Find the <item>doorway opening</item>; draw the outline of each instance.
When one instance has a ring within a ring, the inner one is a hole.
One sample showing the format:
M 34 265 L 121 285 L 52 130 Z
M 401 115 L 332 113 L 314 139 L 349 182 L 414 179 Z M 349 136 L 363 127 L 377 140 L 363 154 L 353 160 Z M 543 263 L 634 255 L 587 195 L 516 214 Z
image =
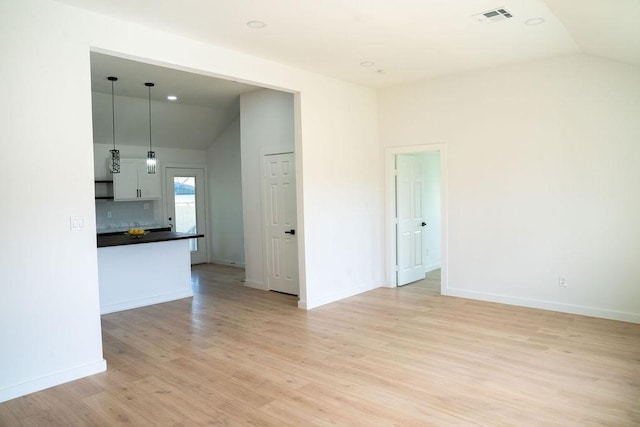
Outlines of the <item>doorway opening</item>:
M 395 287 L 425 279 L 427 273 L 439 271 L 441 277 L 440 290 L 443 295 L 447 282 L 447 235 L 446 144 L 433 144 L 418 146 L 394 147 L 385 150 L 386 211 L 386 282 L 388 287 Z
M 148 138 L 148 129 L 128 124 L 143 122 L 147 118 L 139 112 L 147 110 L 148 100 L 137 96 L 141 83 L 152 77 L 160 89 L 154 92 L 151 101 L 155 112 L 153 126 L 154 144 L 162 165 L 191 167 L 198 165 L 206 168 L 207 174 L 203 197 L 197 194 L 198 182 L 196 178 L 195 202 L 204 201 L 204 219 L 196 218 L 198 233 L 206 235 L 192 246 L 192 264 L 210 262 L 244 268 L 245 274 L 244 285 L 266 290 L 265 275 L 267 260 L 264 252 L 260 173 L 262 152 L 286 144 L 290 152 L 296 153 L 301 145 L 300 121 L 301 113 L 300 93 L 291 88 L 271 86 L 267 88 L 259 83 L 216 74 L 212 72 L 96 48 L 91 48 L 92 112 L 94 120 L 94 174 L 96 180 L 107 180 L 111 178 L 105 157 L 116 144 L 123 158 L 145 158 Z M 165 191 L 153 201 L 142 204 L 134 220 L 160 226 L 172 225 L 175 232 L 181 219 L 177 213 L 191 202 L 181 200 L 180 206 L 167 202 L 167 189 L 176 186 L 163 175 L 161 181 Z M 303 271 L 304 247 L 302 221 L 295 237 L 296 244 L 290 246 L 297 252 L 296 271 Z M 119 219 L 117 212 L 105 203 L 97 204 L 97 219 L 104 219 L 105 227 Z M 303 306 L 306 299 L 305 276 L 297 274 L 297 293 Z M 118 76 L 118 83 L 112 97 L 109 76 Z M 187 220 L 188 229 L 193 229 L 193 211 Z M 190 195 L 174 193 L 174 199 L 186 199 Z M 168 101 L 167 95 L 179 94 L 179 100 Z M 122 209 L 127 218 L 132 216 L 131 210 Z M 296 211 L 302 215 L 301 207 L 296 206 Z M 189 180 L 189 174 L 178 177 Z
M 166 167 L 164 175 L 166 180 L 165 187 L 166 214 L 167 222 L 175 232 L 190 233 L 195 234 L 199 233 L 207 235 L 206 206 L 206 184 L 204 168 Z M 203 238 L 189 240 L 191 264 L 199 264 L 208 262 L 207 240 Z

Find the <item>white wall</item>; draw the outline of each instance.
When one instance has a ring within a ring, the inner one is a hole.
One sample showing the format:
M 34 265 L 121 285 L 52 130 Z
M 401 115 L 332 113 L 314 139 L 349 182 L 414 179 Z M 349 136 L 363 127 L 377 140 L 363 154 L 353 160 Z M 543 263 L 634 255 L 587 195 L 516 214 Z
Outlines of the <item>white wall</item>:
M 310 308 L 381 286 L 383 282 L 384 261 L 383 240 L 383 186 L 384 180 L 383 157 L 378 138 L 378 114 L 376 93 L 368 90 L 343 92 L 340 86 L 327 84 L 318 86 L 319 92 L 309 98 L 302 93 L 302 128 L 304 165 L 304 238 L 306 242 L 306 256 L 309 260 L 306 266 L 307 290 L 306 301 L 302 299 L 301 306 Z
M 161 166 L 165 164 L 189 164 L 207 166 L 207 150 L 155 147 L 154 148 L 157 160 Z M 95 175 L 95 179 L 100 180 L 100 179 L 107 180 L 112 179 L 112 175 L 108 170 L 108 161 L 112 147 L 110 144 L 98 144 L 93 144 L 93 150 L 95 154 L 93 160 Z M 120 150 L 120 155 L 121 159 L 145 159 L 147 155 L 148 145 L 124 146 L 118 145 L 116 148 Z
M 448 145 L 449 273 L 448 294 L 640 322 L 640 264 L 635 260 L 640 251 L 640 169 L 636 166 L 640 155 L 640 68 L 584 55 L 579 55 L 457 75 L 380 91 L 380 134 L 383 147 L 441 142 Z M 558 275 L 567 276 L 568 288 L 558 287 Z
M 261 194 L 262 183 L 261 174 L 261 150 L 276 149 L 283 148 L 291 152 L 295 152 L 294 100 L 292 94 L 266 89 L 240 95 L 240 130 L 242 174 L 242 192 L 246 285 L 266 289 L 266 284 L 264 280 L 264 267 L 263 240 Z
M 0 2 L 0 38 L 3 105 L 12 107 L 2 115 L 3 135 L 5 158 L 13 159 L 0 168 L 0 180 L 20 184 L 7 186 L 4 197 L 15 201 L 2 211 L 0 220 L 7 225 L 1 244 L 0 269 L 0 349 L 0 366 L 12 368 L 0 375 L 0 401 L 103 369 L 99 320 L 94 201 L 89 49 L 163 65 L 174 64 L 177 68 L 296 92 L 296 148 L 302 305 L 315 306 L 377 286 L 381 281 L 382 182 L 381 157 L 377 135 L 377 108 L 375 91 L 294 68 L 46 0 L 25 0 L 18 2 Z M 69 232 L 69 216 L 85 216 L 87 229 L 81 232 Z
M 240 266 L 245 266 L 241 170 L 240 141 L 240 120 L 239 115 L 214 142 L 207 151 L 209 174 L 209 195 L 211 261 L 215 263 Z
M 0 219 L 4 227 L 0 247 L 0 401 L 93 373 L 104 370 L 100 327 L 93 189 L 93 169 L 91 139 L 91 101 L 87 44 L 69 38 L 67 26 L 55 20 L 64 18 L 54 3 L 13 2 L 1 1 L 0 6 L 0 67 L 3 76 L 0 85 L 4 98 L 1 122 L 3 133 L 1 145 L 4 161 L 0 171 L 0 180 L 3 184 L 3 201 Z M 85 217 L 84 231 L 70 232 L 70 216 Z
M 197 147 L 197 149 L 205 149 L 213 142 L 219 121 L 226 120 L 228 113 L 211 108 L 167 102 L 152 101 L 152 144 L 154 148 L 175 146 L 176 140 L 186 147 Z M 144 99 L 121 96 L 115 96 L 115 132 L 117 149 L 125 145 L 149 146 L 149 131 L 148 100 Z M 113 138 L 111 95 L 92 91 L 93 143 L 112 144 Z

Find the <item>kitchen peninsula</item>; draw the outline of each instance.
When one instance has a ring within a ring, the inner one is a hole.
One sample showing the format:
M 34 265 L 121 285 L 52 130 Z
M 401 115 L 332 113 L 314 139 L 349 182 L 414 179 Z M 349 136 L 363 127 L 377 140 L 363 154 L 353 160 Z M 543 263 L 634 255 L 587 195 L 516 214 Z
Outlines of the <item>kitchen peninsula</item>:
M 123 233 L 97 236 L 100 309 L 102 314 L 135 308 L 193 296 L 191 285 L 189 239 L 204 237 L 205 235 L 164 231 L 157 231 L 134 237 Z

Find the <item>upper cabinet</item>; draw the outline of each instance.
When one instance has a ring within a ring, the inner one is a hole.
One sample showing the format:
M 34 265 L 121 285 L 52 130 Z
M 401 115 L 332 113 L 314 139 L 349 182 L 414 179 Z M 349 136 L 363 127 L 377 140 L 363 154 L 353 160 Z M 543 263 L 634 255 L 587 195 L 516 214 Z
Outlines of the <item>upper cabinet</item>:
M 113 174 L 113 192 L 115 201 L 148 200 L 161 199 L 161 182 L 159 173 L 151 174 L 147 173 L 146 159 L 121 159 L 120 164 L 120 173 Z

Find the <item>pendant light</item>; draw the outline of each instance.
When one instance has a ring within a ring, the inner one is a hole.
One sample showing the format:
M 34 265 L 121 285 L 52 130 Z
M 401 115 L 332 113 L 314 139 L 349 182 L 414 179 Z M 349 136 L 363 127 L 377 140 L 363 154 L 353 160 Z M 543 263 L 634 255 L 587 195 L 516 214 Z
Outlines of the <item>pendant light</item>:
M 111 155 L 110 159 L 109 170 L 112 174 L 116 173 L 120 173 L 120 152 L 116 149 L 115 140 L 115 117 L 114 86 L 114 82 L 119 79 L 116 77 L 110 76 L 106 78 L 111 82 L 112 102 L 112 129 L 113 149 L 109 151 Z
M 152 141 L 151 128 L 152 130 L 151 121 L 151 87 L 155 87 L 154 83 L 148 82 L 144 85 L 148 87 L 149 118 L 149 150 L 147 154 L 147 174 L 156 174 L 156 158 L 155 153 L 152 149 Z

